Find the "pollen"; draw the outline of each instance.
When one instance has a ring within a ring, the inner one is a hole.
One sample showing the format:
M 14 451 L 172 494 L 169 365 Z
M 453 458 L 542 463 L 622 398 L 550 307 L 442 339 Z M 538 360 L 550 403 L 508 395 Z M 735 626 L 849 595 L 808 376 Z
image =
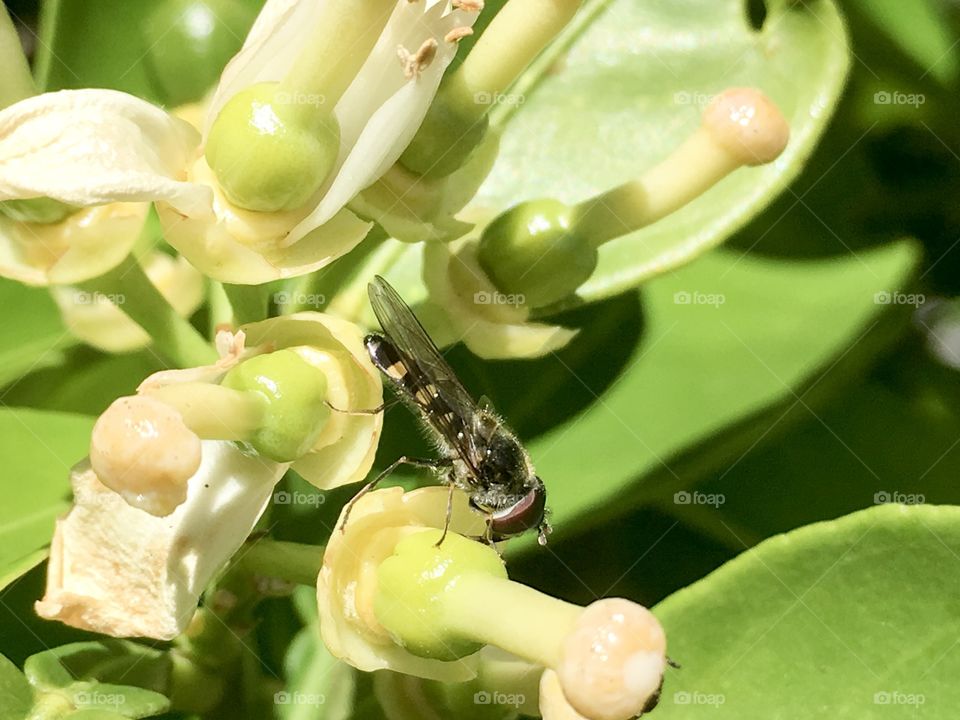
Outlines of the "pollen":
M 462 26 L 453 29 L 445 35 L 445 41 L 449 43 L 459 42 L 463 38 L 470 36 L 474 34 L 472 28 L 466 26 Z
M 407 48 L 402 45 L 398 46 L 397 54 L 403 67 L 404 74 L 407 79 L 412 79 L 419 78 L 420 74 L 431 64 L 436 55 L 438 44 L 434 38 L 427 38 L 415 53 L 411 53 Z
M 454 8 L 464 10 L 470 12 L 480 12 L 485 8 L 484 0 L 453 0 L 452 4 Z

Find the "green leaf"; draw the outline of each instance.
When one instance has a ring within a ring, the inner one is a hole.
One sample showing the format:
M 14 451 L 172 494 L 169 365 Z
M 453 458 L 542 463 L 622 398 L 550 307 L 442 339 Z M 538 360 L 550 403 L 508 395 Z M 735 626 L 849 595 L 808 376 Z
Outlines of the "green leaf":
M 350 717 L 354 701 L 355 678 L 353 668 L 331 655 L 321 640 L 318 626 L 313 622 L 298 633 L 291 645 L 284 662 L 287 683 L 285 689 L 276 693 L 274 700 L 280 720 L 345 720 Z
M 881 33 L 885 35 L 915 62 L 923 75 L 931 74 L 946 85 L 955 81 L 960 70 L 960 56 L 957 52 L 954 34 L 947 20 L 947 11 L 943 4 L 934 0 L 913 0 L 909 3 L 904 3 L 900 0 L 849 0 L 863 12 Z
M 683 667 L 668 671 L 658 716 L 684 718 L 702 714 L 718 720 L 749 717 L 780 718 L 814 717 L 861 718 L 953 717 L 960 698 L 960 686 L 954 681 L 960 669 L 960 654 L 953 652 L 959 624 L 952 599 L 960 592 L 960 507 L 888 505 L 808 527 L 768 540 L 697 583 L 669 597 L 655 609 L 667 632 L 670 655 Z
M 522 100 L 504 133 L 499 160 L 476 200 L 479 206 L 502 208 L 533 197 L 554 197 L 567 202 L 578 201 L 643 173 L 670 153 L 697 128 L 705 101 L 729 86 L 757 86 L 771 96 L 791 123 L 792 139 L 783 156 L 769 167 L 741 169 L 685 208 L 650 227 L 602 246 L 598 271 L 577 293 L 589 302 L 637 285 L 644 279 L 685 263 L 724 240 L 784 189 L 799 170 L 824 129 L 843 85 L 849 63 L 844 24 L 834 4 L 828 0 L 799 3 L 788 0 L 771 0 L 763 28 L 756 32 L 748 21 L 743 0 L 689 0 L 685 2 L 651 3 L 620 0 L 587 2 L 571 33 L 581 32 L 564 57 L 547 68 L 540 62 L 532 72 L 551 71 L 541 78 L 522 78 L 512 92 Z
M 30 656 L 24 663 L 24 672 L 32 685 L 47 690 L 69 687 L 77 680 L 96 681 L 104 683 L 134 685 L 145 688 L 159 690 L 165 687 L 170 671 L 170 658 L 166 653 L 134 642 L 122 640 L 104 640 L 98 641 L 71 643 Z
M 62 350 L 75 342 L 63 327 L 58 309 L 45 289 L 31 288 L 10 280 L 0 278 L 0 307 L 16 308 L 16 312 L 6 312 L 0 323 L 0 387 L 16 382 L 27 373 L 55 364 L 63 359 Z
M 652 496 L 691 486 L 765 437 L 774 420 L 781 426 L 808 414 L 795 396 L 813 388 L 805 402 L 813 408 L 845 384 L 905 327 L 911 307 L 877 304 L 876 294 L 908 287 L 918 257 L 914 245 L 903 243 L 826 260 L 786 262 L 715 251 L 683 269 L 646 284 L 642 336 L 622 376 L 594 402 L 578 416 L 528 443 L 530 454 L 546 485 L 556 533 L 578 532 Z M 572 368 L 564 381 L 551 380 L 558 395 L 583 382 Z M 504 381 L 502 395 L 517 391 Z M 541 363 L 546 378 L 549 374 L 550 359 Z M 524 393 L 538 393 L 537 387 L 524 387 Z M 541 407 L 549 407 L 549 397 L 541 398 Z M 590 462 L 584 462 L 584 449 L 589 449 Z
M 88 417 L 23 409 L 5 408 L 0 411 L 0 455 L 3 459 L 6 482 L 0 509 L 0 578 L 5 584 L 37 564 L 39 550 L 47 545 L 52 537 L 54 518 L 68 508 L 70 495 L 69 474 L 71 466 L 87 454 L 93 419 Z
M 33 694 L 29 683 L 19 669 L 4 656 L 0 654 L 0 720 L 22 720 L 31 707 L 33 700 Z

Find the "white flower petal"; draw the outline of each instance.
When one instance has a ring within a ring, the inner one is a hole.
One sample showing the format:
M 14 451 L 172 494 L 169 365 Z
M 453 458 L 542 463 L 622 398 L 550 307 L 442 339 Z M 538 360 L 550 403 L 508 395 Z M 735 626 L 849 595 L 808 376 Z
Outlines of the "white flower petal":
M 71 474 L 76 503 L 69 513 L 58 521 L 51 549 L 46 594 L 35 606 L 40 617 L 59 620 L 71 626 L 117 637 L 139 636 L 170 640 L 183 631 L 195 612 L 199 598 L 210 579 L 242 545 L 266 507 L 275 485 L 288 467 L 242 453 L 232 442 L 204 441 L 201 467 L 188 483 L 188 499 L 168 517 L 156 517 L 131 506 L 97 479 L 88 462 L 80 463 Z
M 0 111 L 0 200 L 50 197 L 72 205 L 85 206 L 114 202 L 164 200 L 186 212 L 200 212 L 210 204 L 208 188 L 182 181 L 200 142 L 194 128 L 148 103 L 125 93 L 109 90 L 65 90 L 29 98 Z
M 292 231 L 290 241 L 295 241 L 315 227 L 324 223 L 362 190 L 374 182 L 395 163 L 418 130 L 437 91 L 444 72 L 456 55 L 457 45 L 443 39 L 455 27 L 472 26 L 478 14 L 455 10 L 447 13 L 447 2 L 422 3 L 400 0 L 384 32 L 354 81 L 338 103 L 335 112 L 341 126 L 341 156 L 340 165 L 316 209 Z M 438 43 L 436 55 L 430 64 L 414 79 L 408 79 L 396 56 L 398 45 L 414 52 L 430 38 Z

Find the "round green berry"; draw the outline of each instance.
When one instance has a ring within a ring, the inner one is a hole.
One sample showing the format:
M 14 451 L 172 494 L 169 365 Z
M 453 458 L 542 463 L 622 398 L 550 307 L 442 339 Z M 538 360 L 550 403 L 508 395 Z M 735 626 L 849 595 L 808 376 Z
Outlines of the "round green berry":
M 374 611 L 378 620 L 400 645 L 414 655 L 450 661 L 479 651 L 482 644 L 451 631 L 445 619 L 444 606 L 445 596 L 464 574 L 478 573 L 504 579 L 508 576 L 498 553 L 489 546 L 450 532 L 438 547 L 441 531 L 430 529 L 403 538 L 395 547 L 393 555 L 382 562 L 378 569 L 378 587 L 374 602 Z
M 222 385 L 232 389 L 254 393 L 262 397 L 265 404 L 263 425 L 247 440 L 259 453 L 277 462 L 292 462 L 303 456 L 312 448 L 330 415 L 331 410 L 325 402 L 327 387 L 326 376 L 290 348 L 250 358 L 231 370 L 222 381 Z
M 277 83 L 259 83 L 234 95 L 221 110 L 211 128 L 206 146 L 206 158 L 229 201 L 244 209 L 262 212 L 277 212 L 297 209 L 305 205 L 321 186 L 333 168 L 339 152 L 340 131 L 338 121 L 324 105 L 322 97 L 281 91 Z
M 557 200 L 545 199 L 522 203 L 497 217 L 483 230 L 478 249 L 478 258 L 482 267 L 497 288 L 504 293 L 523 296 L 525 305 L 532 307 L 544 307 L 560 300 L 572 293 L 591 276 L 597 265 L 597 250 L 571 229 L 571 209 Z
M 412 172 L 427 178 L 443 178 L 464 166 L 473 152 L 484 138 L 488 127 L 488 116 L 477 111 L 477 107 L 451 102 L 449 94 L 441 92 L 435 99 L 417 133 L 400 158 L 400 164 Z

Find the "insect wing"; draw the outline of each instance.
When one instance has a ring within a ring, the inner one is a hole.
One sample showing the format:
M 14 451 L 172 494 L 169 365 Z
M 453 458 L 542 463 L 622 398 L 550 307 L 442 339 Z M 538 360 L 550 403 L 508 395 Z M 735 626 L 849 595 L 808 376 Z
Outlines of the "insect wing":
M 477 446 L 474 428 L 478 414 L 478 408 L 474 400 L 462 385 L 421 324 L 393 287 L 377 275 L 368 288 L 372 308 L 384 331 L 400 356 L 407 372 L 415 374 L 415 381 L 407 393 L 412 401 L 422 408 L 430 423 L 472 468 L 476 469 L 483 453 Z M 438 398 L 433 397 L 430 389 L 435 390 Z

